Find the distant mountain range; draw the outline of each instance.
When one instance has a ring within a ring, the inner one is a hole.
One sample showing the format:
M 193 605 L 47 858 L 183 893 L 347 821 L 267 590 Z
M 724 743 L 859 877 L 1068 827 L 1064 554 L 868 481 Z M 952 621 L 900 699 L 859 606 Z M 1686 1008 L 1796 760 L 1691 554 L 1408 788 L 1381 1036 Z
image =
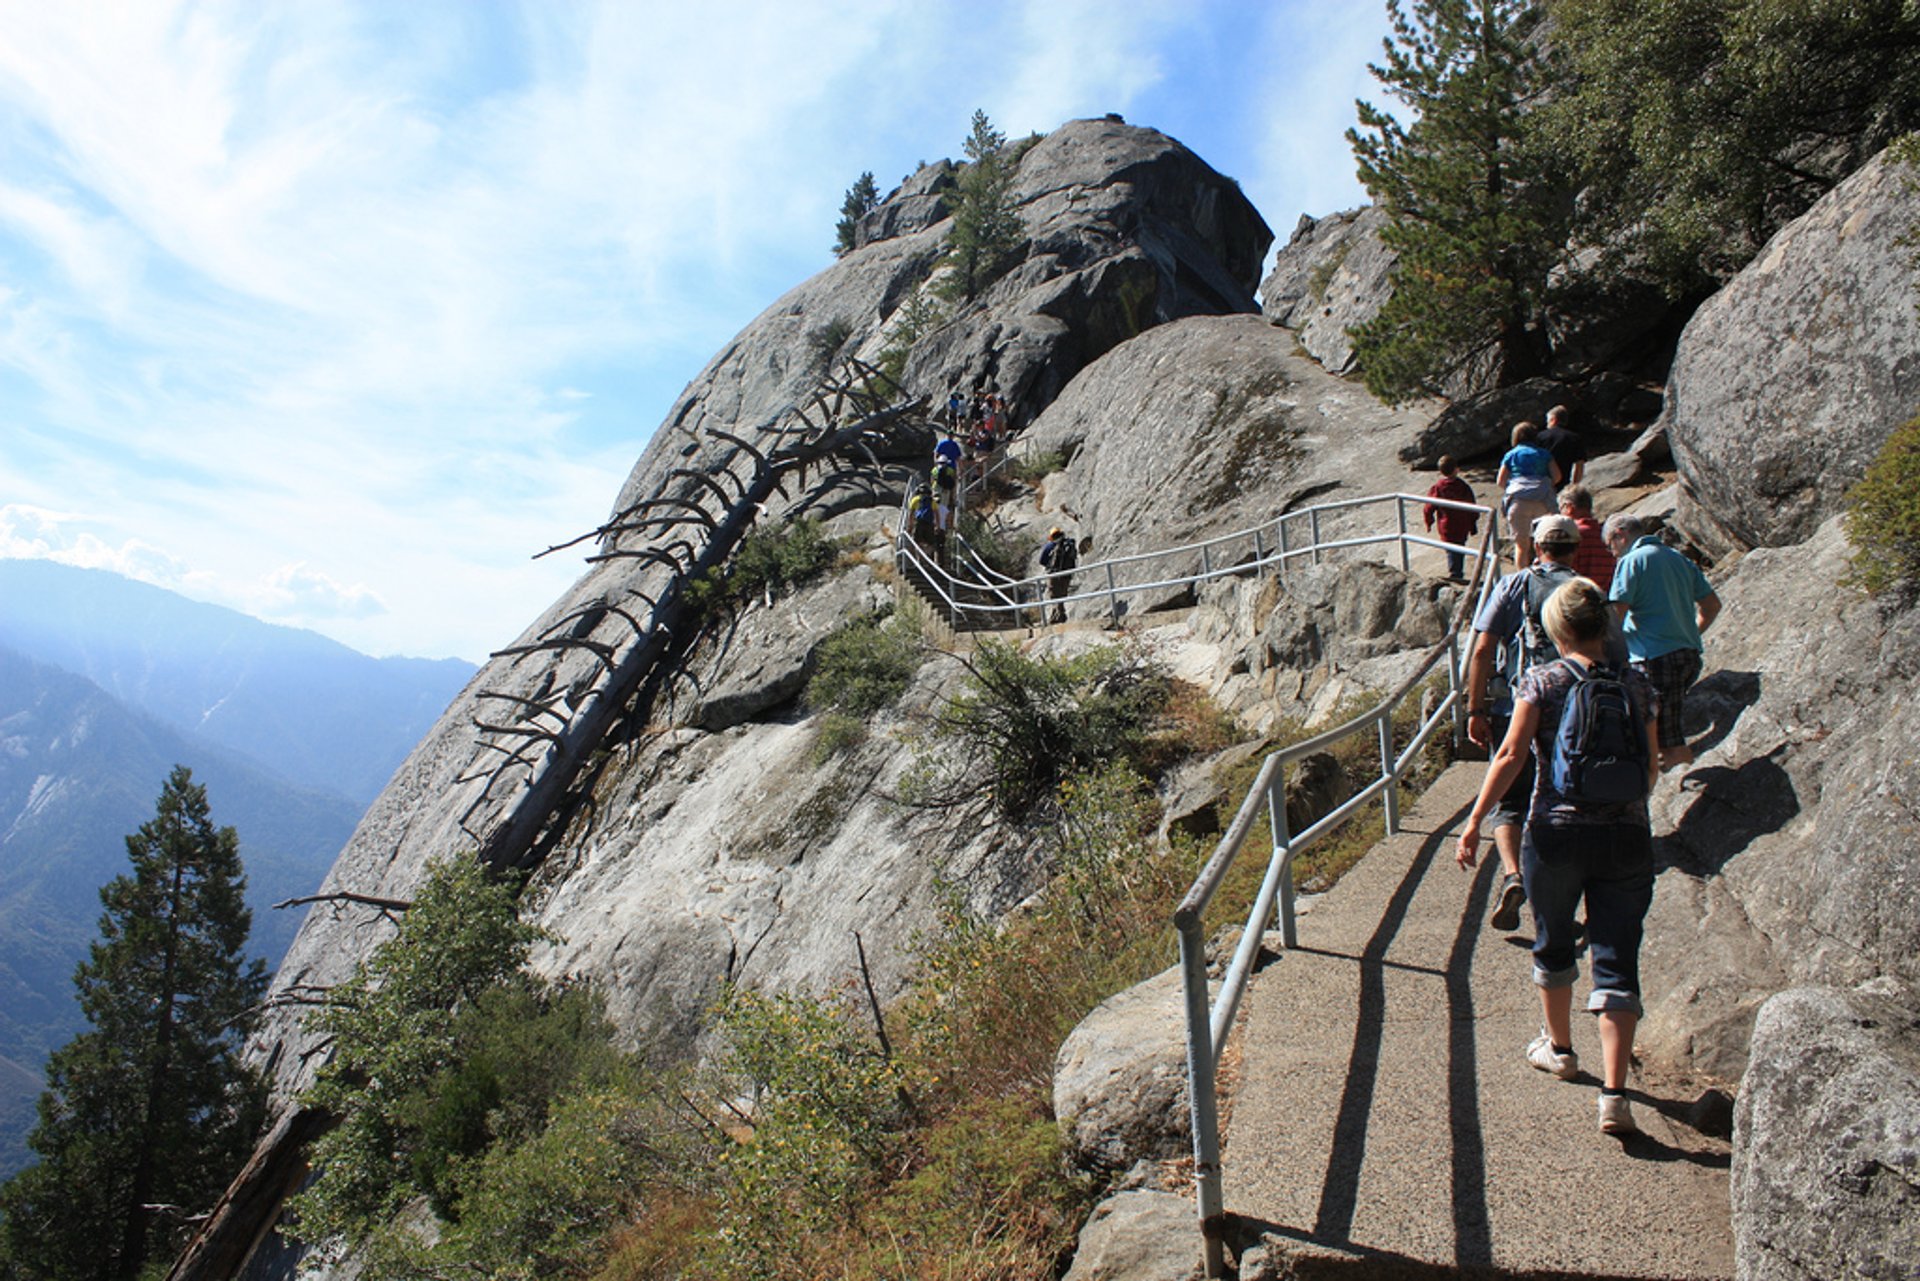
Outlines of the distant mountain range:
M 226 608 L 204 604 L 118 575 L 40 560 L 0 559 L 0 646 L 84 677 L 123 702 L 190 736 L 236 751 L 288 779 L 368 804 L 476 669 L 459 659 L 371 658 L 313 632 L 271 625 Z
M 98 932 L 100 886 L 128 867 L 124 838 L 150 817 L 169 768 L 185 763 L 207 789 L 214 822 L 238 829 L 249 885 L 254 951 L 276 965 L 305 913 L 268 905 L 316 888 L 372 796 L 473 672 L 465 662 L 369 658 L 311 633 L 270 625 L 119 577 L 42 562 L 0 560 L 0 1176 L 22 1165 L 44 1056 L 84 1026 L 73 996 L 72 973 Z

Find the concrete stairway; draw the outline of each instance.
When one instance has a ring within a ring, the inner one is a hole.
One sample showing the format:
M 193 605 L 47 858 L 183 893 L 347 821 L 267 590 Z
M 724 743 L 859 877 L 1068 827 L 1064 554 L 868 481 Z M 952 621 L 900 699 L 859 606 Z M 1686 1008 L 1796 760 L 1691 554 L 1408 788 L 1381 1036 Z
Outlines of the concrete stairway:
M 1687 1123 L 1703 1084 L 1636 1073 L 1631 1097 L 1644 1135 L 1622 1141 L 1596 1131 L 1598 1035 L 1576 988 L 1575 1043 L 1584 1073 L 1565 1083 L 1527 1066 L 1521 1051 L 1539 1029 L 1538 999 L 1529 977 L 1530 922 L 1510 937 L 1484 925 L 1498 872 L 1491 848 L 1471 876 L 1453 865 L 1452 843 L 1485 770 L 1479 763 L 1453 766 L 1404 816 L 1402 833 L 1381 843 L 1329 893 L 1302 906 L 1299 949 L 1273 959 L 1254 981 L 1237 1036 L 1238 1081 L 1230 1096 L 1223 1167 L 1230 1244 L 1244 1249 L 1259 1239 L 1284 1276 L 1718 1278 L 1733 1276 L 1726 1144 Z

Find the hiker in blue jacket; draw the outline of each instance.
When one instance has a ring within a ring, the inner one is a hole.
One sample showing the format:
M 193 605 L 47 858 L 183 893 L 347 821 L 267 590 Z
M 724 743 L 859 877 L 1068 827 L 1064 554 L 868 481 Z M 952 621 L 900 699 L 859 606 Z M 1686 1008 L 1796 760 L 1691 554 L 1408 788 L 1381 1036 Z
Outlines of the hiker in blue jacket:
M 1659 704 L 1653 688 L 1639 671 L 1605 665 L 1611 611 L 1605 594 L 1588 579 L 1576 579 L 1556 589 L 1543 607 L 1542 620 L 1562 658 L 1527 670 L 1517 684 L 1510 727 L 1493 758 L 1456 848 L 1456 862 L 1465 870 L 1476 866 L 1480 825 L 1517 776 L 1530 752 L 1536 757 L 1535 781 L 1520 850 L 1526 896 L 1534 918 L 1533 978 L 1541 997 L 1544 1029 L 1524 1050 L 1529 1065 L 1568 1081 L 1580 1072 L 1571 1033 L 1572 984 L 1578 979 L 1576 913 L 1584 897 L 1593 977 L 1587 1008 L 1598 1016 L 1603 1065 L 1598 1128 L 1616 1136 L 1638 1130 L 1624 1092 L 1641 1005 L 1638 959 L 1644 917 L 1653 898 L 1654 866 L 1646 797 L 1657 777 Z M 1628 785 L 1604 799 L 1582 791 L 1572 763 L 1599 754 L 1597 737 L 1573 743 L 1582 723 L 1601 725 L 1592 711 L 1609 695 L 1614 699 L 1606 764 Z

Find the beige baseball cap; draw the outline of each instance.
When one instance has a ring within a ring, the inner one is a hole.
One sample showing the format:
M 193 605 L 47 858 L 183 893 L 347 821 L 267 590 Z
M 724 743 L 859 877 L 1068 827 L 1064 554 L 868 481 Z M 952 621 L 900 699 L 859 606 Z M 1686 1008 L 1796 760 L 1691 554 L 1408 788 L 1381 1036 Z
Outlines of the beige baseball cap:
M 1546 515 L 1536 519 L 1532 526 L 1532 540 L 1538 544 L 1549 545 L 1577 546 L 1581 540 L 1579 527 L 1571 518 L 1560 515 Z

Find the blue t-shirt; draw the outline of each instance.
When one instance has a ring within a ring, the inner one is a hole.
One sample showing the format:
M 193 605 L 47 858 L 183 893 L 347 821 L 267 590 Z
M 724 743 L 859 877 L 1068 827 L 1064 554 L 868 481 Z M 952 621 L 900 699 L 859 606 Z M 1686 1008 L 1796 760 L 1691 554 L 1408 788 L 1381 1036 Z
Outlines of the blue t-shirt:
M 1713 589 L 1697 565 L 1681 553 L 1663 544 L 1655 534 L 1640 537 L 1616 565 L 1609 595 L 1610 601 L 1628 605 L 1624 631 L 1632 661 L 1643 662 L 1683 649 L 1701 650 L 1703 644 L 1696 617 L 1696 602 L 1713 594 Z
M 1505 492 L 1507 498 L 1534 498 L 1552 505 L 1554 493 L 1551 477 L 1552 455 L 1545 450 L 1529 444 L 1513 447 L 1503 458 L 1501 464 L 1508 476 Z

